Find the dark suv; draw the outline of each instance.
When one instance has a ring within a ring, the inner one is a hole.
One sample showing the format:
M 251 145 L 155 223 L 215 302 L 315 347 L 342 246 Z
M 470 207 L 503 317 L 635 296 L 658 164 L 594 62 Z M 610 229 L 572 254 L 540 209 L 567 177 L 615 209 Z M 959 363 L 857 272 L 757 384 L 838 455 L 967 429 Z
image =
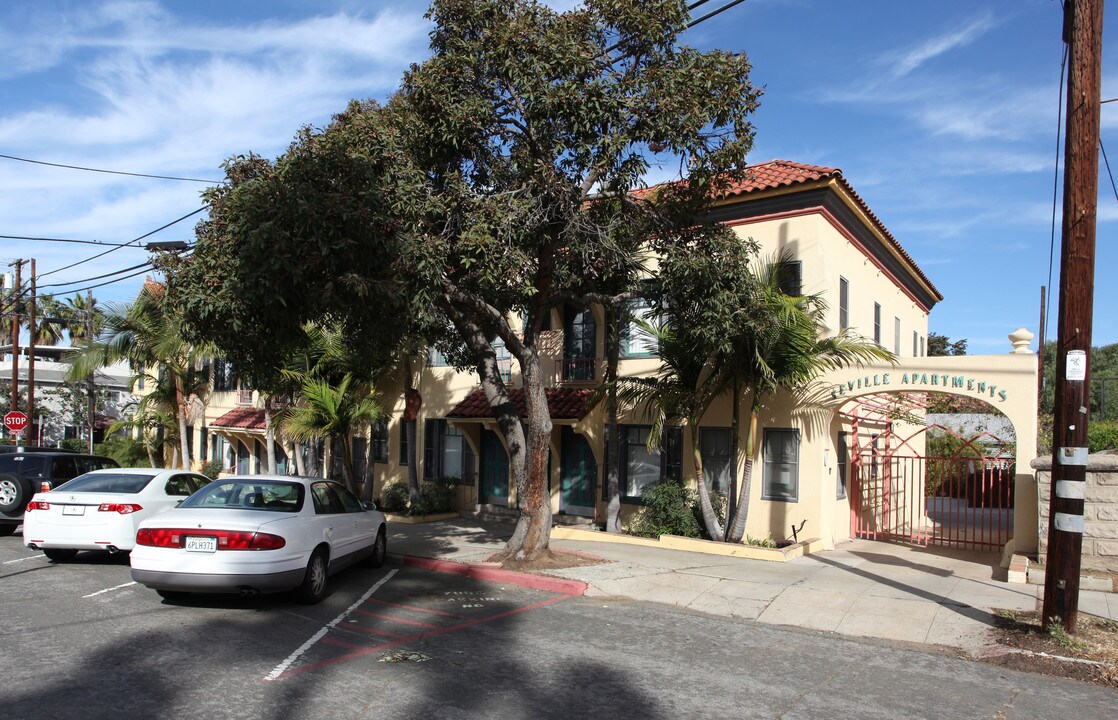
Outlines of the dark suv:
M 0 453 L 0 536 L 12 534 L 22 521 L 25 507 L 35 493 L 45 489 L 51 489 L 77 476 L 93 470 L 119 467 L 117 462 L 107 457 L 63 451 L 35 451 Z

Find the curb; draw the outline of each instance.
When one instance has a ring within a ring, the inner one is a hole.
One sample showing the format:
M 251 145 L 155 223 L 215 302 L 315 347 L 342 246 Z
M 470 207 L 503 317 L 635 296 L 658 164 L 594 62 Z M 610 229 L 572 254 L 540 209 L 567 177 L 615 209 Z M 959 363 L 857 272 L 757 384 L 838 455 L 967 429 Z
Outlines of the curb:
M 464 563 L 405 555 L 401 558 L 403 565 L 417 567 L 434 571 L 462 575 L 475 579 L 493 582 L 500 582 L 513 584 L 534 589 L 575 596 L 582 596 L 589 586 L 586 582 L 536 574 L 507 570 L 485 564 Z

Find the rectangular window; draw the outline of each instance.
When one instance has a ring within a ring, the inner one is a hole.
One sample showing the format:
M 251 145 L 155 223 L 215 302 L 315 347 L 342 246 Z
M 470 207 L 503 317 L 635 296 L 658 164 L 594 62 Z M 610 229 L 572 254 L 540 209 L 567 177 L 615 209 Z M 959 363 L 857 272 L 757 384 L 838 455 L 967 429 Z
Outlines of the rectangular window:
M 204 463 L 208 461 L 208 429 L 205 425 L 200 428 L 200 442 L 199 446 L 200 450 L 200 460 Z
M 901 322 L 899 317 L 895 317 L 894 327 L 895 331 L 894 354 L 900 357 L 901 335 Z
M 661 459 L 658 454 L 648 452 L 647 443 L 650 431 L 650 426 L 620 426 L 620 457 L 619 468 L 622 474 L 622 492 L 627 501 L 639 501 L 644 487 L 658 480 L 661 475 Z
M 702 460 L 704 477 L 711 491 L 723 494 L 728 493 L 730 484 L 731 458 L 730 459 L 731 432 L 730 428 L 700 428 L 700 455 Z
M 912 341 L 912 353 L 913 357 L 918 357 L 918 333 L 914 330 Z
M 779 289 L 786 295 L 792 297 L 797 297 L 802 295 L 802 263 L 799 261 L 788 261 L 780 263 L 779 270 Z
M 400 439 L 399 446 L 399 464 L 404 467 L 408 466 L 410 463 L 407 428 L 408 424 L 405 420 L 401 419 L 399 426 L 399 435 Z
M 364 477 L 366 470 L 366 450 L 367 440 L 363 437 L 353 437 L 351 451 L 352 455 L 351 459 L 355 482 L 360 483 Z
M 503 340 L 499 338 L 495 338 L 491 345 L 495 353 L 498 370 L 503 382 L 507 383 L 511 382 L 512 357 Z
M 641 357 L 655 357 L 658 353 L 658 342 L 656 336 L 645 328 L 649 325 L 654 325 L 655 321 L 650 304 L 645 300 L 632 300 L 626 309 L 626 316 L 620 332 L 620 357 L 624 358 Z
M 662 440 L 662 464 L 661 477 L 682 483 L 683 479 L 682 467 L 683 451 L 683 431 L 682 427 L 675 426 L 666 428 Z
M 836 451 L 837 457 L 837 499 L 843 499 L 847 497 L 847 483 L 848 461 L 848 433 L 844 432 L 838 432 Z
M 474 473 L 473 454 L 461 431 L 447 424 L 446 420 L 438 419 L 429 419 L 425 421 L 424 434 L 424 479 L 434 479 L 440 477 L 452 477 L 468 480 L 472 479 Z
M 763 498 L 769 500 L 777 500 L 798 502 L 798 461 L 800 438 L 799 431 L 794 429 L 765 428 L 763 441 L 764 463 Z
M 212 383 L 213 390 L 218 392 L 233 391 L 237 389 L 238 383 L 237 375 L 231 363 L 221 358 L 214 358 L 212 365 L 212 372 L 213 376 Z
M 881 305 L 875 302 L 874 307 L 874 342 L 881 346 Z
M 372 446 L 371 449 L 372 462 L 377 463 L 388 463 L 388 422 L 386 418 L 382 418 L 375 421 L 372 426 L 371 431 Z
M 430 367 L 442 367 L 449 366 L 445 358 L 440 351 L 433 347 L 429 347 L 427 353 L 427 359 L 426 364 Z
M 921 336 L 920 341 L 920 355 L 921 357 L 925 356 L 925 338 Z
M 845 277 L 840 277 L 839 286 L 839 330 L 846 330 L 849 326 L 849 314 L 848 310 L 849 304 L 849 282 Z

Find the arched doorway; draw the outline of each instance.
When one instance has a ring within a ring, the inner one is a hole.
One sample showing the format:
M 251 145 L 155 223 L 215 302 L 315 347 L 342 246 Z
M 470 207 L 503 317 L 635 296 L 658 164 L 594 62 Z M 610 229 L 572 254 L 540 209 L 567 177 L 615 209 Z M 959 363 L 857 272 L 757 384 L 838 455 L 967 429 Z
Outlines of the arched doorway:
M 1016 351 L 1002 356 L 973 356 L 906 359 L 896 366 L 864 368 L 856 375 L 839 374 L 830 394 L 835 399 L 838 465 L 847 482 L 850 537 L 985 550 L 1036 551 L 1038 532 L 1035 477 L 1030 463 L 1036 456 L 1037 418 L 1036 356 L 1029 352 Z M 959 431 L 928 419 L 928 397 L 939 394 L 962 397 L 990 406 L 1007 419 L 1013 433 Z

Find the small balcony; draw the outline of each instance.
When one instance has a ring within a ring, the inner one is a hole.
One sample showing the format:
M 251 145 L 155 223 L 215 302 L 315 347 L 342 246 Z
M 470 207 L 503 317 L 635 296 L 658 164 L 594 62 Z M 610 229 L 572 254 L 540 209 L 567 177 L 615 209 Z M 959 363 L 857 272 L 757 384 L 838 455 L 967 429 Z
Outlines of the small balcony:
M 558 361 L 559 367 L 559 379 L 562 384 L 578 384 L 583 383 L 590 384 L 596 382 L 598 378 L 598 367 L 600 363 L 600 358 L 588 357 L 590 358 L 563 358 Z

